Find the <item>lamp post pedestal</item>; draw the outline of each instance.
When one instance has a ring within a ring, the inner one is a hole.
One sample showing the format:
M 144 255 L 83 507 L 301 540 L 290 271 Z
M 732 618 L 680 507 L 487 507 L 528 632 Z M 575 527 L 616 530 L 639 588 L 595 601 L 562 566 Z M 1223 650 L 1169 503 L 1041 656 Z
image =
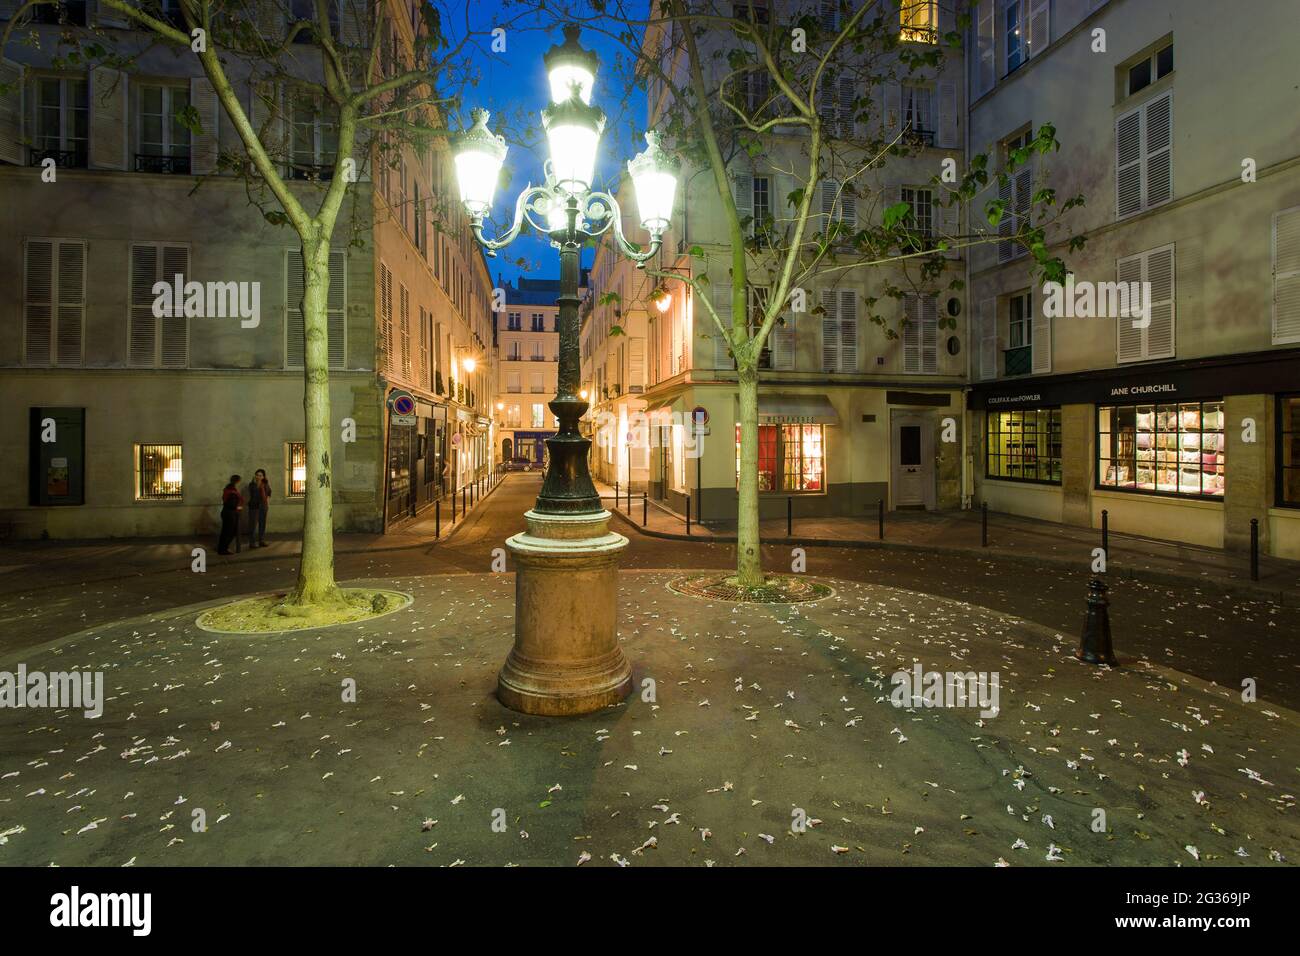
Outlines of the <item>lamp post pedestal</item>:
M 582 715 L 622 701 L 631 689 L 631 669 L 617 639 L 617 559 L 629 540 L 608 530 L 609 512 L 569 515 L 526 512 L 527 530 L 508 539 L 507 545 L 516 565 L 515 643 L 498 677 L 498 698 L 507 708 L 524 713 L 552 716 Z

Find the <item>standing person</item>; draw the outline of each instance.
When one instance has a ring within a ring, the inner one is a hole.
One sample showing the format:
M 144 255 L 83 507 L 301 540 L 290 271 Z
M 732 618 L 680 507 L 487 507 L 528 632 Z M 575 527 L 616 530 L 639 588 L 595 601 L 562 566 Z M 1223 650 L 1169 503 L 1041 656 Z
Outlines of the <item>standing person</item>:
M 229 546 L 232 541 L 238 541 L 238 523 L 239 513 L 242 509 L 243 501 L 239 488 L 241 476 L 237 474 L 231 476 L 229 482 L 222 491 L 221 530 L 219 539 L 218 554 L 230 555 Z
M 267 546 L 264 538 L 271 491 L 265 471 L 259 468 L 247 489 L 248 513 L 248 532 L 250 549 Z

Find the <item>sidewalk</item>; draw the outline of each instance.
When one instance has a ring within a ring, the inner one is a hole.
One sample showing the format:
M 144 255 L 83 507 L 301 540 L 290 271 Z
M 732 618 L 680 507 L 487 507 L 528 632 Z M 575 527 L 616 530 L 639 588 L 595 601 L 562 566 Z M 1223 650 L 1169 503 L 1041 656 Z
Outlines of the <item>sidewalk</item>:
M 981 515 L 978 510 L 933 512 L 913 511 L 886 512 L 883 542 L 877 517 L 793 517 L 793 536 L 788 538 L 785 518 L 760 522 L 761 538 L 765 544 L 782 543 L 804 546 L 876 547 L 975 554 L 1030 564 L 1047 564 L 1069 569 L 1090 570 L 1094 548 L 1102 547 L 1100 531 L 993 512 L 988 513 L 988 547 L 981 545 Z M 1300 605 L 1300 562 L 1260 555 L 1258 582 L 1250 579 L 1249 555 L 1110 531 L 1107 570 L 1111 577 L 1141 578 L 1158 582 L 1196 582 L 1272 597 L 1287 605 Z M 693 521 L 688 538 L 683 517 L 654 501 L 643 502 L 640 493 L 634 491 L 629 514 L 626 490 L 622 488 L 615 508 L 614 488 L 599 481 L 595 482 L 606 507 L 641 535 L 685 541 L 735 542 L 735 530 L 714 530 Z
M 174 537 L 65 540 L 56 541 L 20 540 L 0 542 L 0 594 L 14 589 L 5 580 L 12 573 L 16 575 L 37 563 L 47 566 L 57 565 L 62 579 L 74 576 L 83 584 L 157 572 L 161 569 L 189 567 L 195 548 L 206 548 L 208 561 L 236 560 L 242 563 L 280 560 L 297 557 L 301 552 L 301 534 L 269 534 L 267 547 L 248 550 L 246 534 L 241 534 L 242 551 L 228 559 L 217 558 L 216 541 L 205 535 L 179 539 Z M 428 546 L 438 542 L 445 543 L 491 497 L 505 476 L 499 473 L 490 487 L 484 482 L 482 496 L 476 492 L 468 511 L 461 510 L 461 494 L 457 493 L 454 522 L 450 497 L 384 534 L 335 532 L 335 555 L 388 552 Z M 50 587 L 68 583 L 51 578 Z

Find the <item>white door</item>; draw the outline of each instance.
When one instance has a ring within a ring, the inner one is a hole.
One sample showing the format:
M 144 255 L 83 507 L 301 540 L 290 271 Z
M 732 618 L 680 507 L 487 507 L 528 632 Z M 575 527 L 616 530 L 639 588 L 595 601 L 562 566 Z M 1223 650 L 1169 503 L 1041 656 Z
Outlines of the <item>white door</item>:
M 892 415 L 891 463 L 893 508 L 932 508 L 934 504 L 934 475 L 933 430 L 928 416 L 912 413 L 896 413 Z

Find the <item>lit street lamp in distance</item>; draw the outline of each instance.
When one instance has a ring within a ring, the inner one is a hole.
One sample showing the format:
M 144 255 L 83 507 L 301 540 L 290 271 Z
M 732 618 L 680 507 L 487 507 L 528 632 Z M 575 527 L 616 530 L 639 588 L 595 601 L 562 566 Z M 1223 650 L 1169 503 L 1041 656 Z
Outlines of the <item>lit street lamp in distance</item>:
M 511 227 L 494 240 L 482 231 L 508 149 L 503 138 L 489 130 L 487 110 L 472 110 L 473 126 L 458 137 L 453 147 L 461 199 L 475 236 L 491 256 L 514 241 L 525 224 L 549 238 L 560 254 L 559 355 L 556 398 L 548 404 L 559 423 L 557 434 L 546 440 L 550 460 L 534 510 L 525 514 L 529 530 L 508 541 L 518 567 L 516 590 L 516 642 L 499 679 L 499 697 L 508 707 L 530 713 L 583 714 L 623 699 L 631 686 L 630 669 L 618 645 L 615 630 L 616 559 L 627 539 L 608 531 L 609 513 L 603 509 L 588 469 L 589 440 L 580 434 L 578 422 L 589 406 L 580 389 L 578 290 L 582 244 L 612 230 L 617 250 L 641 267 L 658 252 L 671 215 L 678 179 L 678 162 L 661 148 L 655 131 L 646 133 L 647 148 L 628 163 L 642 226 L 651 238 L 644 250 L 623 235 L 619 203 L 610 193 L 591 188 L 605 113 L 591 102 L 598 58 L 578 44 L 578 27 L 568 25 L 564 42 L 544 55 L 553 103 L 541 112 L 551 157 L 544 164 L 545 184 L 526 187 L 517 197 Z M 564 610 L 554 606 L 561 595 L 568 595 Z

